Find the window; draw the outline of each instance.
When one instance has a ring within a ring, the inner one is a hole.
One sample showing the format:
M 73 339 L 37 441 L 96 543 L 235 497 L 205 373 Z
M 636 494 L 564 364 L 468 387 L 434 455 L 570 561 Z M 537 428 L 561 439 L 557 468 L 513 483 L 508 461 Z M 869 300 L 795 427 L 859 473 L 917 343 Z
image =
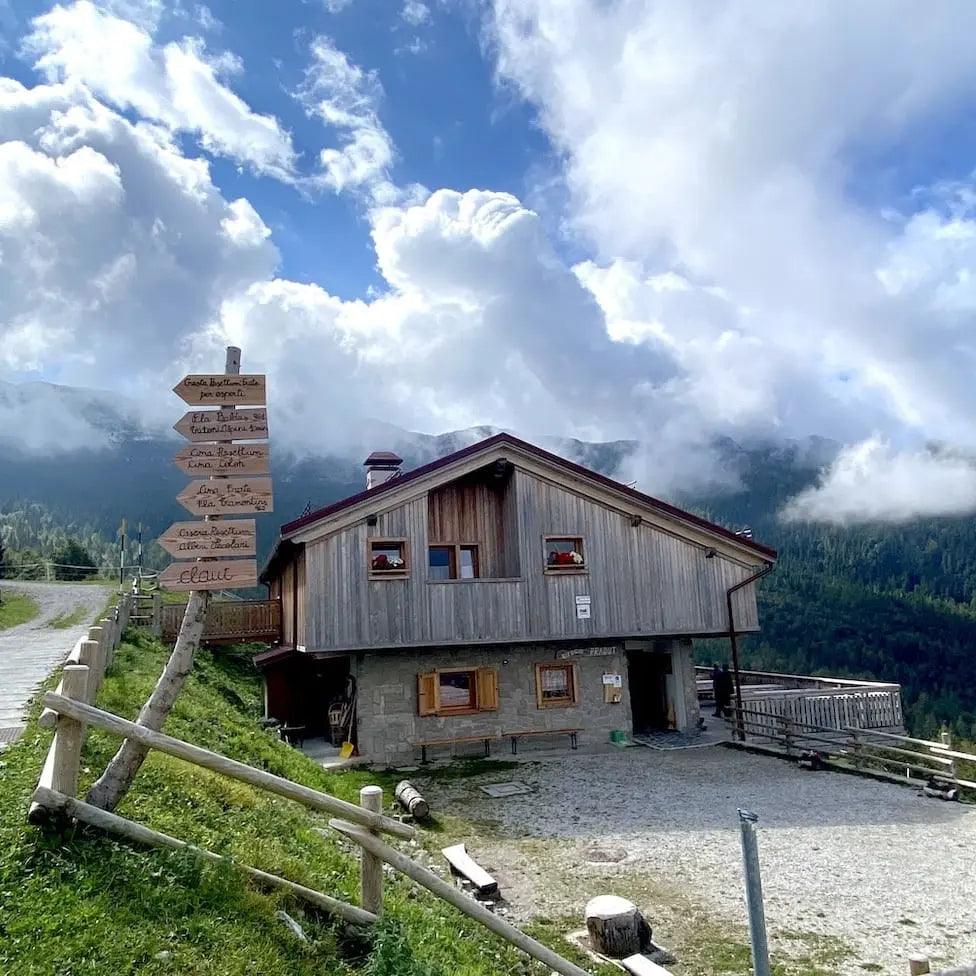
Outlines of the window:
M 478 546 L 470 544 L 441 544 L 430 546 L 428 552 L 428 579 L 432 581 L 475 579 L 479 577 Z
M 489 711 L 498 709 L 498 684 L 496 668 L 462 668 L 458 669 L 444 669 L 418 675 L 418 711 L 421 716 L 436 715 L 468 714 L 480 711 Z
M 574 665 L 570 663 L 536 665 L 536 681 L 537 703 L 539 708 L 571 706 L 577 704 L 575 672 Z
M 369 574 L 371 579 L 390 578 L 405 578 L 408 574 L 408 567 L 406 547 L 406 540 L 400 539 L 387 539 L 377 540 L 369 540 L 368 558 L 369 562 Z
M 580 571 L 585 568 L 585 561 L 582 537 L 546 536 L 544 540 L 545 556 L 546 561 L 545 566 L 547 572 L 565 572 Z

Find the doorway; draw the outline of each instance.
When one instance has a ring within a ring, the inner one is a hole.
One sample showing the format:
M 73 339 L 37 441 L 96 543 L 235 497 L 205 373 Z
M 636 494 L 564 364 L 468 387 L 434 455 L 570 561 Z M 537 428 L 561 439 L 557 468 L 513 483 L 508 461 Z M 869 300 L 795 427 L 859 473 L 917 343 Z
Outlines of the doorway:
M 640 734 L 671 729 L 675 728 L 675 715 L 669 699 L 669 677 L 672 673 L 672 657 L 670 653 L 646 651 L 627 651 L 628 675 L 634 734 Z

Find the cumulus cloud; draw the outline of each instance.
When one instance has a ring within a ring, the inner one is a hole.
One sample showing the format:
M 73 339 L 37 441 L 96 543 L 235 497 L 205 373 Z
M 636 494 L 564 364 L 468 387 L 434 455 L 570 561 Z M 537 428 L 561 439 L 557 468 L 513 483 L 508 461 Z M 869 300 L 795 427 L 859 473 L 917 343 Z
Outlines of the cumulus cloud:
M 34 20 L 23 47 L 34 59 L 34 67 L 51 82 L 80 82 L 104 101 L 124 109 L 132 108 L 144 118 L 155 121 L 173 131 L 194 134 L 207 151 L 245 163 L 260 173 L 287 180 L 292 178 L 295 158 L 290 136 L 272 116 L 255 113 L 223 80 L 241 69 L 239 60 L 229 55 L 211 57 L 199 37 L 157 46 L 148 27 L 104 11 L 86 0 L 68 6 L 57 6 Z
M 782 516 L 786 521 L 810 521 L 845 525 L 858 522 L 884 521 L 901 522 L 924 516 L 966 515 L 976 511 L 976 459 L 938 450 L 897 451 L 885 438 L 874 437 L 844 449 L 824 473 L 818 484 L 800 493 L 784 509 Z
M 430 10 L 428 6 L 420 0 L 405 0 L 400 13 L 401 18 L 407 23 L 416 28 L 430 19 Z

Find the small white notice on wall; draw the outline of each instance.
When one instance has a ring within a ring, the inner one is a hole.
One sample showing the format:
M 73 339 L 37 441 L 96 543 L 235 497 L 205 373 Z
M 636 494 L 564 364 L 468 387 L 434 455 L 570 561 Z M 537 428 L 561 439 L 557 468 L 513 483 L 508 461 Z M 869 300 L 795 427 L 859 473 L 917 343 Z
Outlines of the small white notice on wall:
M 575 596 L 576 612 L 577 619 L 589 619 L 591 616 L 591 597 L 588 595 L 579 595 Z
M 610 686 L 618 688 L 622 687 L 622 675 L 618 673 L 604 673 L 602 676 L 602 681 L 603 685 Z
M 577 595 L 575 598 L 575 602 L 577 606 L 584 605 L 589 605 L 591 602 L 591 597 L 588 595 Z

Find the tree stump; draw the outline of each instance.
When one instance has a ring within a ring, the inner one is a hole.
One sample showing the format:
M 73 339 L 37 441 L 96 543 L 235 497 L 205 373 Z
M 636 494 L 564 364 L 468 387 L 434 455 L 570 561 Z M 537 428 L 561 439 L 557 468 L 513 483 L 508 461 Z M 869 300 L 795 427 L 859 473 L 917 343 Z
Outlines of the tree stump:
M 586 924 L 592 950 L 612 958 L 623 958 L 639 953 L 651 942 L 651 928 L 633 903 L 621 897 L 610 895 L 602 895 L 589 900 L 585 909 Z

